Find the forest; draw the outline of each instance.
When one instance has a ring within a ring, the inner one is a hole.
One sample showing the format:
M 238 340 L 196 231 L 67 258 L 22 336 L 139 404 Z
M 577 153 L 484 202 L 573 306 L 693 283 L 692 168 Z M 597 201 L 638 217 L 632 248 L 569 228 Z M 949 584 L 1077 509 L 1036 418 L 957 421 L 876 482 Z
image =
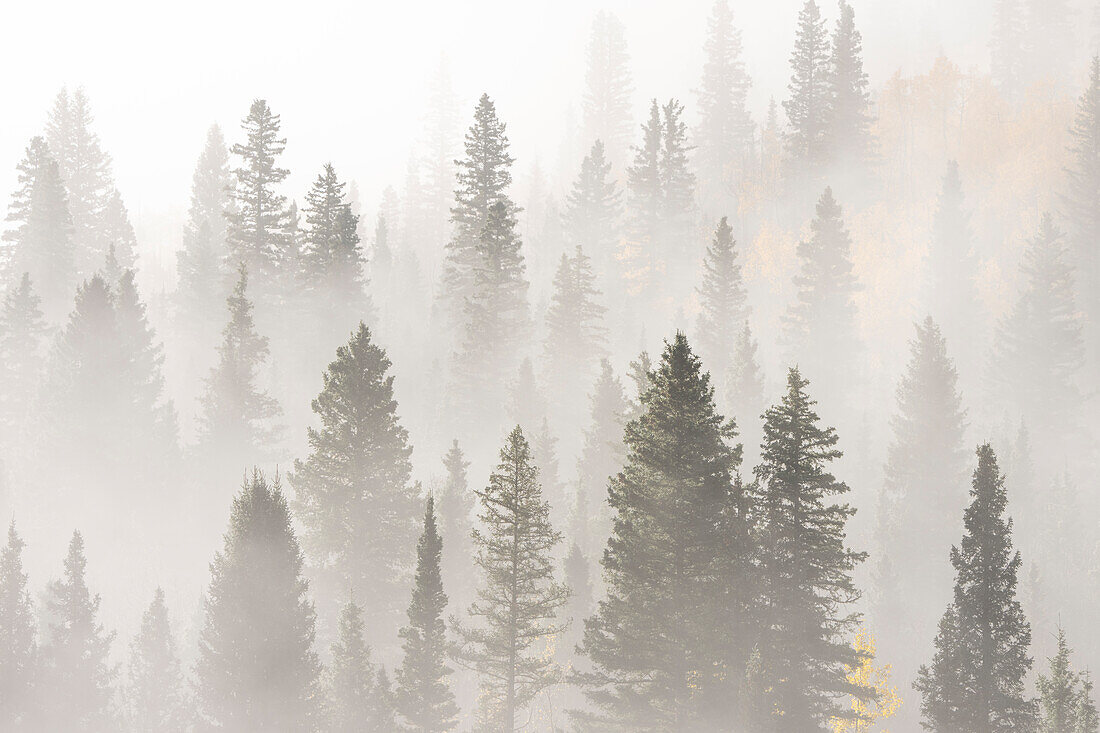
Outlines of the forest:
M 391 101 L 366 99 L 350 121 L 325 108 L 325 93 L 271 96 L 230 75 L 234 116 L 199 108 L 174 121 L 190 133 L 127 138 L 99 121 L 98 80 L 72 58 L 62 86 L 45 70 L 21 69 L 52 103 L 6 107 L 12 129 L 34 129 L 10 155 L 0 253 L 0 612 L 0 731 L 40 733 L 377 733 L 650 731 L 661 733 L 1100 733 L 1093 669 L 1100 667 L 1100 36 L 1100 6 L 1090 0 L 986 0 L 962 5 L 975 24 L 936 1 L 927 14 L 965 39 L 960 62 L 943 48 L 887 75 L 873 53 L 905 42 L 904 18 L 887 27 L 881 0 L 785 1 L 783 34 L 762 40 L 761 11 L 728 0 L 632 6 L 621 14 L 586 3 L 563 4 L 553 21 L 473 0 L 455 10 L 511 35 L 576 26 L 584 53 L 543 91 L 521 57 L 494 59 L 529 84 L 519 91 L 452 74 L 451 50 L 396 31 L 393 40 L 432 60 L 427 80 L 396 65 L 364 72 L 301 52 L 320 84 L 371 97 L 371 74 L 394 78 L 424 110 L 410 150 L 378 134 Z M 127 167 L 163 179 L 176 149 L 191 161 L 190 198 L 156 210 Z M 359 130 L 354 152 L 291 169 L 295 147 L 338 139 L 349 126 Z M 664 23 L 667 64 L 683 66 L 682 85 L 641 75 Z M 397 146 L 409 164 L 388 182 L 374 166 Z M 690 53 L 669 41 L 681 23 L 695 40 Z M 559 81 L 576 105 L 558 110 Z M 527 132 L 510 120 L 550 119 Z M 535 137 L 555 157 L 529 155 Z

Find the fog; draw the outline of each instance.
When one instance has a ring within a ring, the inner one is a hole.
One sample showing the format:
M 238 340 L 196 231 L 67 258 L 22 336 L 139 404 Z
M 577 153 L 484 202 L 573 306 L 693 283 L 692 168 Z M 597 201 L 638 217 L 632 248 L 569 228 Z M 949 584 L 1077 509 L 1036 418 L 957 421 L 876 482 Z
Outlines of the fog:
M 881 731 L 1094 733 L 1100 729 L 1090 671 L 1099 665 L 1100 412 L 1100 7 L 1090 0 L 945 2 L 566 2 L 364 3 L 16 4 L 0 26 L 5 124 L 0 127 L 0 295 L 0 514 L 11 522 L 0 560 L 0 729 L 27 731 Z

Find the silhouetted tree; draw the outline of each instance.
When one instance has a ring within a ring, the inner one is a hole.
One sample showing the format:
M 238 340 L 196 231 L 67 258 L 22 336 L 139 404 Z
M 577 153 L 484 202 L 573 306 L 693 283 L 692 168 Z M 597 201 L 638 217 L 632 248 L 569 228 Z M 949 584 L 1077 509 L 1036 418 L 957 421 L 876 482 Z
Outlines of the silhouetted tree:
M 129 664 L 129 683 L 126 690 L 128 719 L 132 729 L 146 733 L 178 731 L 184 724 L 183 680 L 180 669 L 180 664 L 170 626 L 164 592 L 157 587 L 152 603 L 143 615 L 140 630 L 132 642 Z
M 704 361 L 717 375 L 723 373 L 733 361 L 736 325 L 745 322 L 751 310 L 747 303 L 747 296 L 731 230 L 727 218 L 723 216 L 718 223 L 712 242 L 708 247 L 703 263 L 703 275 L 701 285 L 698 289 L 701 310 L 696 325 L 699 354 Z
M 811 172 L 827 161 L 832 97 L 830 86 L 831 71 L 829 41 L 825 25 L 815 0 L 807 0 L 799 14 L 795 46 L 790 59 L 792 73 L 788 89 L 791 97 L 782 103 L 789 119 L 790 128 L 787 138 L 787 146 L 793 162 L 807 172 Z

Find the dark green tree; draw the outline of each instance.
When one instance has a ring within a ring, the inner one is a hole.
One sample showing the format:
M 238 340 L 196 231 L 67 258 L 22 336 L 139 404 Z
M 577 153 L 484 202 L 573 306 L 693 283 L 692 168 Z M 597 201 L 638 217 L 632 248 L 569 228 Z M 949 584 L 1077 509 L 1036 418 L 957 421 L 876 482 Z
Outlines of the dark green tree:
M 712 242 L 708 247 L 703 262 L 703 275 L 701 285 L 697 290 L 701 308 L 696 325 L 699 356 L 716 374 L 722 374 L 733 362 L 736 325 L 745 322 L 751 310 L 747 303 L 747 297 L 732 231 L 724 215 L 718 223 Z
M 408 611 L 408 625 L 402 628 L 399 635 L 403 640 L 404 661 L 396 674 L 397 685 L 396 698 L 398 711 L 410 729 L 419 733 L 439 733 L 455 728 L 458 709 L 447 679 L 452 670 L 446 665 L 447 643 L 443 613 L 448 600 L 444 590 L 441 568 L 442 540 L 437 529 L 433 497 L 429 495 L 425 511 L 423 531 L 417 544 L 417 563 L 412 596 Z
M 852 580 L 852 571 L 866 556 L 847 547 L 845 525 L 856 510 L 845 503 L 833 503 L 850 490 L 828 470 L 842 454 L 836 446 L 839 440 L 834 428 L 821 426 L 814 402 L 806 391 L 808 383 L 794 367 L 788 371 L 787 390 L 781 402 L 766 410 L 761 461 L 755 470 L 752 504 L 758 516 L 755 541 L 759 554 L 759 601 L 766 622 L 759 642 L 760 656 L 774 722 L 783 731 L 823 731 L 830 719 L 851 716 L 851 712 L 839 703 L 838 696 L 872 697 L 873 691 L 846 679 L 846 666 L 858 666 L 864 657 L 847 640 L 861 619 L 851 606 L 861 597 Z
M 963 675 L 960 619 L 956 607 L 951 603 L 940 620 L 935 641 L 935 650 L 931 666 L 921 666 L 914 688 L 922 697 L 921 703 L 922 727 L 931 733 L 960 733 L 964 730 L 961 726 L 965 692 Z
M 211 580 L 205 601 L 205 616 L 199 644 L 199 657 L 195 667 L 198 711 L 203 722 L 217 729 L 283 732 L 313 730 L 319 718 L 318 689 L 320 666 L 313 649 L 315 616 L 313 606 L 307 595 L 308 584 L 302 575 L 303 557 L 291 525 L 289 510 L 277 478 L 271 485 L 263 475 L 255 470 L 234 500 L 223 547 L 211 564 Z
M 185 715 L 182 678 L 176 644 L 171 631 L 164 591 L 157 587 L 152 603 L 144 613 L 139 631 L 132 643 L 129 664 L 129 683 L 126 690 L 128 720 L 132 729 L 146 733 L 179 731 L 184 725 Z
M 38 655 L 34 614 L 22 561 L 22 552 L 25 544 L 16 531 L 13 519 L 8 528 L 6 545 L 0 553 L 0 727 L 12 731 L 29 729 L 35 712 L 34 701 L 35 687 L 38 669 Z
M 795 45 L 790 60 L 792 73 L 788 89 L 791 97 L 782 103 L 788 117 L 789 127 L 787 146 L 793 164 L 800 166 L 803 173 L 811 173 L 827 161 L 828 151 L 828 139 L 832 109 L 830 49 L 825 23 L 815 0 L 806 0 L 799 14 Z
M 577 677 L 606 721 L 627 730 L 704 730 L 729 725 L 740 691 L 736 679 L 748 659 L 747 638 L 747 527 L 737 473 L 742 447 L 733 444 L 735 426 L 716 412 L 710 379 L 680 332 L 671 343 L 667 343 L 649 388 L 641 395 L 642 413 L 625 427 L 626 463 L 608 485 L 608 500 L 613 512 L 613 529 L 602 560 L 606 590 L 594 616 L 586 620 L 583 647 L 594 668 Z
M 508 436 L 500 453 L 500 461 L 485 489 L 476 491 L 481 503 L 481 526 L 473 531 L 477 565 L 481 573 L 476 600 L 470 607 L 471 625 L 455 624 L 460 640 L 456 660 L 478 673 L 483 690 L 481 715 L 491 721 L 494 732 L 516 730 L 517 715 L 543 688 L 560 678 L 560 671 L 539 644 L 565 628 L 555 620 L 558 610 L 568 601 L 569 589 L 555 581 L 551 554 L 562 537 L 549 523 L 549 507 L 543 499 L 537 469 L 533 464 L 528 443 L 518 425 Z

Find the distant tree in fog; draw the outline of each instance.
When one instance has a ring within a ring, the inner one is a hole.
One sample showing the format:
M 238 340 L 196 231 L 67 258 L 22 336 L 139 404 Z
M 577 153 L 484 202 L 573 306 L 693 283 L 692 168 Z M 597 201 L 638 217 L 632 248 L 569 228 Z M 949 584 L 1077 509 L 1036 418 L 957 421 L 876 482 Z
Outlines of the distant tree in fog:
M 696 176 L 688 158 L 692 148 L 688 140 L 686 123 L 683 119 L 684 106 L 677 100 L 671 99 L 661 107 L 662 117 L 662 134 L 659 173 L 661 188 L 662 235 L 661 252 L 671 276 L 678 278 L 693 270 L 696 250 L 693 234 Z
M 42 373 L 42 356 L 46 327 L 41 307 L 41 300 L 35 292 L 29 274 L 24 272 L 19 282 L 8 291 L 0 308 L 0 390 L 0 427 L 9 446 L 17 440 L 19 429 L 24 426 L 34 403 L 34 395 Z
M 870 126 L 872 122 L 869 83 L 862 61 L 862 37 L 855 25 L 855 10 L 846 0 L 841 0 L 839 4 L 840 15 L 833 35 L 829 68 L 830 103 L 827 134 L 833 160 L 843 161 L 846 167 L 856 167 L 868 164 L 872 145 Z
M 595 14 L 587 48 L 586 59 L 585 92 L 583 103 L 583 126 L 586 145 L 599 140 L 606 146 L 608 158 L 613 168 L 620 169 L 624 164 L 631 137 L 632 121 L 632 100 L 634 89 L 623 24 L 615 15 L 604 9 Z
M 791 97 L 782 103 L 789 119 L 789 131 L 787 135 L 787 148 L 795 165 L 817 168 L 827 161 L 832 95 L 830 87 L 831 71 L 831 60 L 828 35 L 815 0 L 806 0 L 798 18 L 798 29 L 790 61 L 792 74 L 788 88 Z
M 157 587 L 152 602 L 143 615 L 140 630 L 130 646 L 129 677 L 125 692 L 127 704 L 127 715 L 130 728 L 141 733 L 171 733 L 184 727 L 185 714 L 183 694 L 183 680 L 175 643 L 170 626 L 164 592 Z
M 1092 56 L 1088 83 L 1078 103 L 1074 124 L 1071 130 L 1070 164 L 1067 170 L 1068 180 L 1067 191 L 1063 203 L 1070 232 L 1070 249 L 1079 273 L 1079 289 L 1080 302 L 1091 325 L 1090 342 L 1095 353 L 1100 353 L 1100 312 L 1100 250 L 1095 243 L 1100 242 L 1100 179 L 1100 56 Z
M 480 714 L 490 721 L 492 730 L 514 729 L 518 713 L 542 690 L 560 677 L 560 671 L 545 653 L 545 642 L 565 628 L 555 617 L 568 598 L 570 590 L 556 581 L 551 553 L 562 537 L 550 524 L 548 504 L 544 501 L 527 440 L 518 425 L 508 436 L 500 453 L 500 461 L 485 489 L 476 492 L 481 502 L 481 527 L 474 530 L 475 561 L 480 571 L 476 601 L 469 608 L 470 623 L 455 627 L 460 640 L 456 661 L 478 673 L 482 691 Z
M 1091 695 L 1092 687 L 1088 674 L 1075 671 L 1070 665 L 1070 649 L 1063 629 L 1059 628 L 1057 635 L 1057 651 L 1049 661 L 1048 674 L 1038 674 L 1037 685 L 1039 691 L 1040 717 L 1038 730 L 1042 733 L 1095 733 L 1098 728 L 1097 712 Z
M 38 654 L 34 611 L 27 586 L 27 575 L 23 570 L 22 552 L 25 544 L 16 531 L 14 519 L 8 529 L 6 546 L 0 552 L 0 726 L 7 730 L 25 730 L 31 728 L 35 711 L 34 698 L 38 674 Z
M 579 244 L 572 256 L 563 253 L 554 277 L 552 294 L 546 318 L 546 338 L 544 344 L 544 358 L 549 394 L 555 395 L 555 412 L 563 417 L 562 424 L 573 424 L 577 422 L 581 400 L 570 398 L 573 393 L 583 393 L 591 383 L 598 369 L 599 361 L 606 353 L 608 331 L 604 321 L 606 312 L 590 259 Z
M 616 259 L 622 212 L 621 192 L 612 173 L 610 160 L 606 156 L 603 141 L 596 140 L 590 151 L 582 161 L 579 174 L 566 198 L 563 216 L 563 222 L 568 241 L 578 247 L 583 247 L 594 260 L 596 270 L 609 292 L 617 292 L 618 263 Z
M 259 730 L 288 733 L 315 730 L 320 715 L 318 695 L 320 665 L 313 650 L 315 617 L 313 606 L 307 595 L 307 583 L 302 575 L 303 557 L 290 522 L 290 515 L 277 478 L 273 484 L 255 470 L 234 500 L 223 547 L 211 564 L 211 579 L 204 605 L 205 614 L 195 670 L 198 711 L 205 726 L 233 731 Z
M 748 435 L 755 435 L 757 431 L 755 427 L 761 417 L 766 405 L 764 393 L 764 377 L 757 355 L 757 344 L 746 320 L 734 338 L 732 357 L 726 372 L 725 386 L 723 392 L 730 414 Z
M 627 171 L 626 241 L 623 253 L 627 291 L 633 294 L 641 292 L 656 276 L 652 271 L 659 259 L 659 249 L 662 239 L 661 224 L 663 220 L 661 166 L 661 149 L 663 132 L 660 106 L 653 98 L 648 118 L 642 125 L 642 143 L 634 148 L 634 159 Z
M 976 357 L 979 320 L 975 279 L 977 272 L 973 254 L 969 215 L 964 208 L 963 191 L 957 162 L 950 160 L 947 165 L 935 211 L 928 260 L 929 290 L 927 304 L 931 316 L 943 327 L 952 347 L 969 357 L 963 361 L 966 367 L 975 368 L 973 362 Z
M 375 720 L 377 706 L 376 671 L 370 660 L 370 652 L 363 635 L 362 609 L 352 600 L 345 603 L 340 612 L 337 630 L 337 637 L 331 648 L 331 660 L 327 673 L 328 695 L 326 714 L 328 729 L 334 733 L 358 733 L 362 731 L 382 731 Z
M 931 667 L 922 667 L 916 689 L 921 693 L 925 727 L 937 733 L 969 733 L 1030 730 L 1036 716 L 1035 702 L 1025 697 L 1024 683 L 1033 662 L 1027 653 L 1031 640 L 1031 629 L 1016 598 L 1017 575 L 1021 563 L 1020 554 L 1012 549 L 1012 520 L 1006 515 L 1007 495 L 993 450 L 986 443 L 977 449 L 978 463 L 973 475 L 970 504 L 964 515 L 965 532 L 960 544 L 951 547 L 950 556 L 955 572 L 954 600 L 943 617 L 935 642 L 936 653 Z
M 322 390 L 312 404 L 321 426 L 307 429 L 311 455 L 304 461 L 296 459 L 290 481 L 295 490 L 294 510 L 303 527 L 302 543 L 311 564 L 324 580 L 317 589 L 326 607 L 345 587 L 371 589 L 368 610 L 372 619 L 396 618 L 405 596 L 417 523 L 417 488 L 410 480 L 410 448 L 407 432 L 398 418 L 390 360 L 385 351 L 374 342 L 370 331 L 362 322 L 347 344 L 338 348 L 335 359 L 325 370 Z
M 408 610 L 408 624 L 401 629 L 403 661 L 396 674 L 398 686 L 396 693 L 398 710 L 409 728 L 418 733 L 441 733 L 455 727 L 458 709 L 447 679 L 452 670 L 446 665 L 448 645 L 443 615 L 448 599 L 444 591 L 441 569 L 442 540 L 437 529 L 433 497 L 429 495 L 425 510 L 423 530 L 417 545 L 417 562 L 412 595 Z
M 346 184 L 339 181 L 331 164 L 326 164 L 306 196 L 303 263 L 306 285 L 313 291 L 312 295 L 319 310 L 320 324 L 332 320 L 337 313 L 352 314 L 366 319 L 368 307 L 363 268 L 363 257 L 357 232 L 358 219 L 352 212 L 344 190 Z
M 46 605 L 50 622 L 42 648 L 42 678 L 38 688 L 44 721 L 43 730 L 90 731 L 109 730 L 115 722 L 111 703 L 117 670 L 109 661 L 110 648 L 115 636 L 114 632 L 106 632 L 98 620 L 100 597 L 89 592 L 85 577 L 86 562 L 83 538 L 79 532 L 74 532 L 64 564 L 63 578 L 50 583 L 47 589 Z
M 1023 90 L 1026 59 L 1026 34 L 1023 0 L 994 0 L 992 37 L 990 43 L 990 69 L 993 82 L 1004 97 L 1015 102 Z
M 721 375 L 733 361 L 737 325 L 745 322 L 752 308 L 747 304 L 747 295 L 734 239 L 727 218 L 723 216 L 718 223 L 711 243 L 707 249 L 702 268 L 702 280 L 697 290 L 701 308 L 696 325 L 698 351 L 705 364 L 713 370 L 715 375 Z M 724 388 L 719 384 L 718 391 L 724 393 Z
M 472 566 L 473 549 L 471 541 L 472 519 L 476 496 L 468 486 L 467 471 L 469 464 L 456 438 L 442 460 L 445 474 L 442 486 L 436 493 L 440 534 L 448 549 L 442 556 L 441 569 L 444 587 L 448 589 L 454 607 L 464 612 L 472 598 L 472 590 L 468 582 L 469 570 Z

